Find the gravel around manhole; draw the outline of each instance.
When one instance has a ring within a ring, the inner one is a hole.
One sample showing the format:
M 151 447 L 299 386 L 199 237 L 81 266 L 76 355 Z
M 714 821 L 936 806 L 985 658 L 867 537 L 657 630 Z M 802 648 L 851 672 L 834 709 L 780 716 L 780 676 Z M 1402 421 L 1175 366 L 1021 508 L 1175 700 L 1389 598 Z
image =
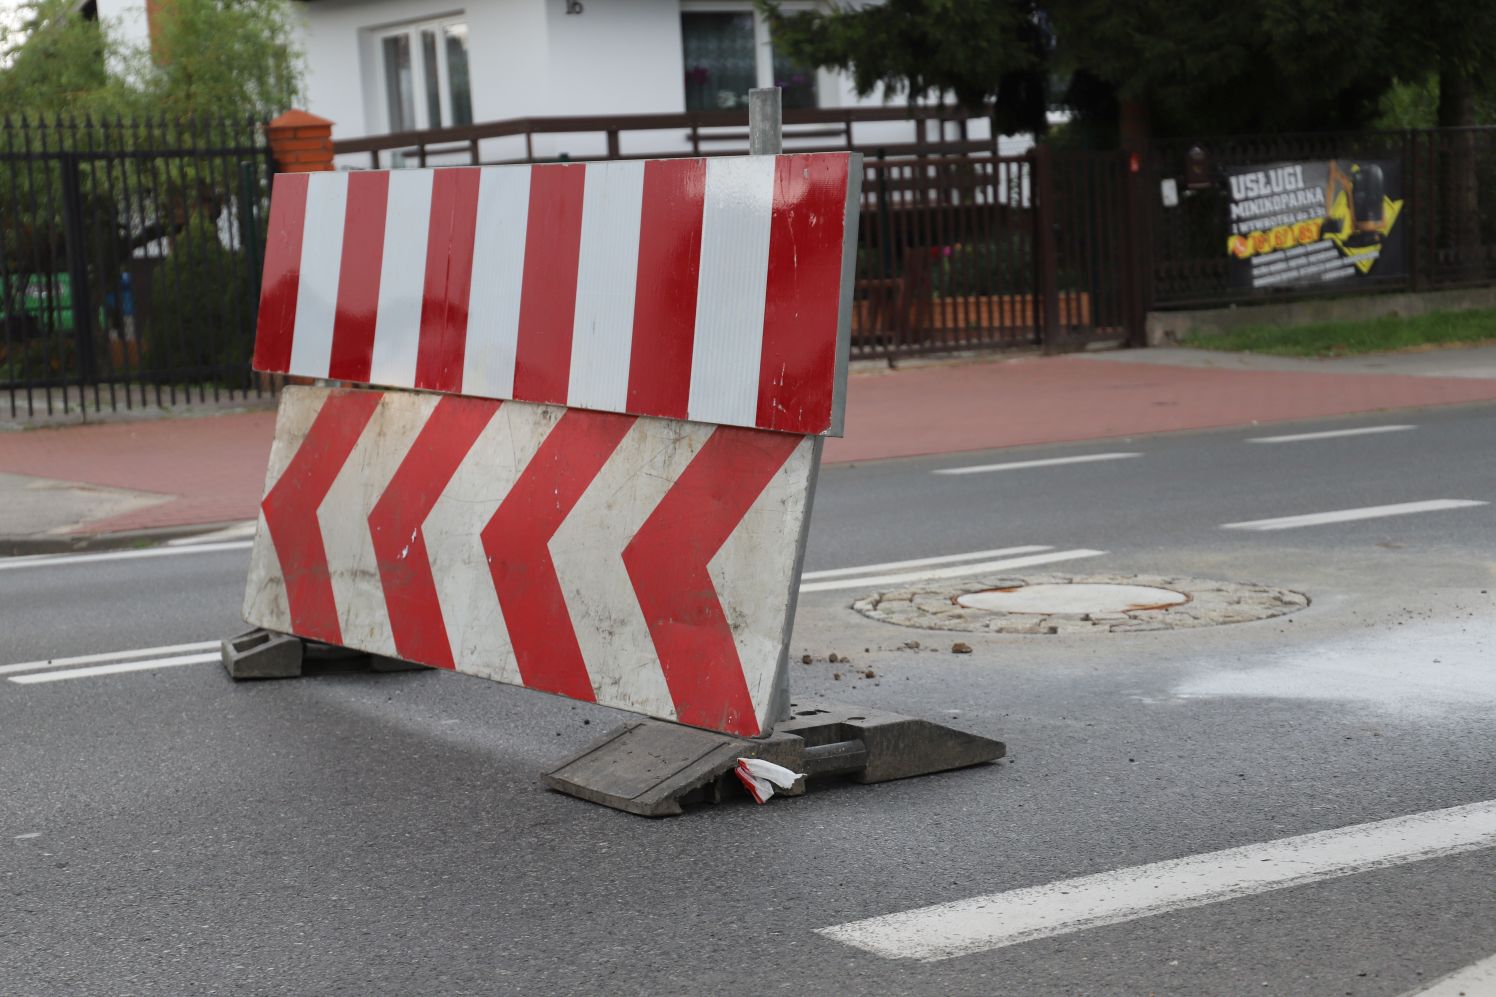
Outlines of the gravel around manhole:
M 852 608 L 868 618 L 898 625 L 933 630 L 1024 635 L 1102 633 L 1123 633 L 1196 628 L 1267 619 L 1293 613 L 1310 605 L 1309 597 L 1296 591 L 1274 587 L 1177 576 L 1079 576 L 1045 575 L 1024 577 L 998 576 L 958 579 L 877 593 L 855 600 Z M 1163 589 L 1174 597 L 1141 607 L 1123 600 L 1113 611 L 1044 612 L 1044 606 L 1074 607 L 1099 603 L 1103 585 Z M 1088 586 L 1067 598 L 1062 586 Z M 1017 612 L 993 609 L 1007 601 Z

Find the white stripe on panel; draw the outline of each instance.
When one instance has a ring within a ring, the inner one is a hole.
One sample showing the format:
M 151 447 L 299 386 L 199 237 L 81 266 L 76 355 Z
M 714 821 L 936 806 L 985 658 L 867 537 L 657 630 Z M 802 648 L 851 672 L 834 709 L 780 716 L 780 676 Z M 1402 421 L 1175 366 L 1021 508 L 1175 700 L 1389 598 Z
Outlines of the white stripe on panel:
M 298 293 L 289 374 L 323 379 L 328 375 L 342 255 L 342 245 L 347 199 L 348 174 L 340 171 L 311 174 L 307 194 Z
M 433 172 L 429 170 L 405 169 L 391 171 L 390 176 L 377 315 L 370 376 L 370 383 L 393 385 L 413 385 L 416 372 L 430 215 Z
M 498 398 L 512 397 L 519 310 L 521 297 L 531 171 L 529 167 L 486 167 L 481 170 L 462 385 L 464 394 Z
M 264 579 L 264 584 L 246 587 L 242 615 L 262 620 L 273 629 L 290 632 L 291 621 L 279 556 L 272 542 L 265 517 L 262 510 L 258 515 L 255 538 L 250 558 L 249 578 Z M 304 442 L 328 395 L 314 388 L 289 385 L 282 391 L 268 463 L 264 493 L 268 495 L 285 472 Z M 306 403 L 301 393 L 311 393 L 316 402 Z
M 482 545 L 482 533 L 525 466 L 530 462 L 561 413 L 558 408 L 506 403 L 497 410 L 462 461 L 422 526 L 438 597 L 456 670 L 509 684 L 523 684 L 497 596 L 487 555 Z
M 700 266 L 688 412 L 690 420 L 752 426 L 756 418 L 776 156 L 709 159 L 707 165 Z
M 623 412 L 627 403 L 640 232 L 644 168 L 643 162 L 617 162 L 588 165 L 585 186 L 568 396 L 568 406 Z
M 369 521 L 369 517 L 440 398 L 435 395 L 417 395 L 420 405 L 406 404 L 412 396 L 401 392 L 388 392 L 375 412 L 317 510 L 343 645 L 389 656 L 397 656 Z
M 789 638 L 791 595 L 796 583 L 794 575 L 804 516 L 807 510 L 806 494 L 813 473 L 815 438 L 805 437 L 761 492 L 707 566 L 734 641 L 752 702 L 758 705 L 757 723 L 765 730 L 777 719 L 766 714 L 774 705 L 773 689 L 785 643 Z
M 676 717 L 673 697 L 665 680 L 653 639 L 623 558 L 623 551 L 716 429 L 707 425 L 638 418 L 551 540 L 549 547 L 576 636 L 598 701 L 671 720 Z

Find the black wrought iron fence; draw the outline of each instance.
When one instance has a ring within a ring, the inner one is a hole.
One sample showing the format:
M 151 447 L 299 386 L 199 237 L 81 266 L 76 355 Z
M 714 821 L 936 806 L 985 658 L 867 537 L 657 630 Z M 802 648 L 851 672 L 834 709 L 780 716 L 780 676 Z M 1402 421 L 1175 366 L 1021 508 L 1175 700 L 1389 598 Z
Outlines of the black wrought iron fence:
M 10 416 L 32 416 L 82 408 L 129 408 L 259 394 L 263 388 L 250 369 L 271 164 L 263 125 L 249 120 L 134 121 L 30 120 L 23 118 L 0 121 L 0 389 L 8 394 Z
M 1173 140 L 1157 145 L 1143 165 L 1148 189 L 1139 250 L 1149 257 L 1152 307 L 1201 307 L 1339 294 L 1414 291 L 1487 284 L 1496 279 L 1496 127 L 1460 129 Z M 1285 266 L 1272 273 L 1274 254 L 1319 259 L 1325 270 L 1308 273 Z M 1263 172 L 1266 190 L 1247 190 L 1243 175 Z M 1281 185 L 1272 171 L 1285 166 L 1300 170 Z M 1328 239 L 1341 247 L 1338 260 L 1324 243 Z M 1256 203 L 1267 205 L 1262 218 L 1253 218 Z M 1301 206 L 1292 201 L 1296 194 L 1315 203 Z M 1310 214 L 1323 219 L 1299 228 Z M 1309 189 L 1282 189 L 1302 183 Z
M 965 156 L 902 160 L 871 158 L 865 159 L 852 332 L 853 356 L 904 355 L 1034 341 L 1031 296 L 1034 285 L 1033 225 L 1030 203 L 1030 162 L 1023 157 Z

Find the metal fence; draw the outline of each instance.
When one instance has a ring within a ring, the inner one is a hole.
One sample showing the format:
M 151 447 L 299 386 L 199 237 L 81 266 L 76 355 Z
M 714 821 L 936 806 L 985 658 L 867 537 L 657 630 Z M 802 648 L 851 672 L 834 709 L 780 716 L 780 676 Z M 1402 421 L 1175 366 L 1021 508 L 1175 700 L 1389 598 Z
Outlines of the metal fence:
M 118 121 L 7 119 L 0 123 L 0 391 L 7 392 L 11 417 L 67 412 L 77 408 L 126 408 L 257 395 L 264 389 L 250 369 L 271 164 L 263 125 L 249 120 Z
M 1141 164 L 1147 204 L 1138 248 L 1149 260 L 1151 306 L 1157 308 L 1208 307 L 1338 294 L 1415 291 L 1489 284 L 1496 280 L 1496 127 L 1459 129 L 1178 140 L 1157 145 Z M 1356 280 L 1255 289 L 1232 279 L 1232 257 L 1228 250 L 1232 199 L 1228 176 L 1247 167 L 1311 161 L 1378 161 L 1398 171 L 1397 266 L 1374 268 Z M 1173 204 L 1163 193 L 1164 184 L 1173 184 Z
M 337 140 L 334 153 L 364 167 L 375 169 L 406 166 L 489 165 L 553 161 L 558 158 L 619 160 L 678 156 L 743 155 L 748 151 L 748 119 L 746 109 L 656 114 L 528 117 Z M 981 154 L 994 151 L 992 139 L 974 138 L 972 131 L 987 131 L 989 119 L 946 104 L 911 107 L 787 108 L 783 113 L 783 142 L 787 152 L 851 150 L 872 154 L 879 147 L 892 156 Z M 908 127 L 908 139 L 893 145 L 868 133 Z
M 1125 175 L 1118 155 L 1054 154 L 1040 148 L 1023 157 L 977 156 L 866 159 L 852 323 L 853 357 L 895 357 L 927 353 L 1023 347 L 1081 348 L 1091 341 L 1126 337 L 1130 296 L 1127 278 Z

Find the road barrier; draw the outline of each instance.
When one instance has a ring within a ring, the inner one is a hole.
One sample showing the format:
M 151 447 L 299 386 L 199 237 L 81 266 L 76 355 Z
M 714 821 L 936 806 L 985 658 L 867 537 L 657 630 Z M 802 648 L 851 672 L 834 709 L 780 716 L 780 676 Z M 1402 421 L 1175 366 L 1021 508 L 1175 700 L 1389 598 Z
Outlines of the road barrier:
M 281 400 L 243 611 L 259 631 L 224 642 L 224 663 L 236 679 L 298 674 L 309 653 L 367 653 L 385 669 L 403 660 L 628 710 L 650 719 L 621 729 L 547 776 L 553 787 L 641 814 L 678 813 L 685 799 L 720 796 L 739 758 L 760 758 L 812 774 L 847 774 L 870 782 L 986 760 L 1002 754 L 1001 744 L 900 717 L 872 726 L 864 714 L 790 705 L 786 658 L 823 435 L 842 432 L 859 171 L 854 154 L 827 154 L 589 164 L 467 168 L 276 177 L 254 363 L 260 371 L 372 384 L 383 388 L 288 387 Z M 919 732 L 939 731 L 939 748 L 919 748 Z

